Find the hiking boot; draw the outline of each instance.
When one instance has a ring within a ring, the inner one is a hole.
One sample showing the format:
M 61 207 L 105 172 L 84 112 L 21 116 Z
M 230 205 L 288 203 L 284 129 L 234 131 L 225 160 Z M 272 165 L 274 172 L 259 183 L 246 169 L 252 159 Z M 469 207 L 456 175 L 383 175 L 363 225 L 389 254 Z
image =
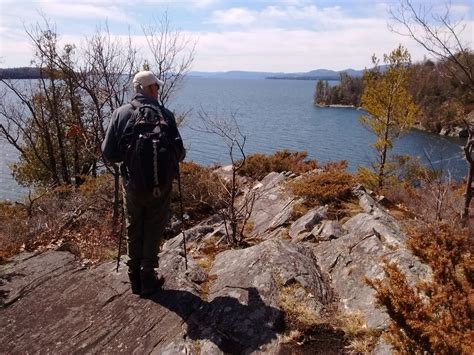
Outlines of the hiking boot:
M 160 289 L 164 282 L 164 280 L 162 277 L 158 278 L 158 277 L 154 270 L 142 270 L 140 274 L 141 280 L 141 291 L 140 296 L 145 297 L 149 296 L 153 294 Z
M 131 284 L 131 289 L 133 294 L 141 294 L 141 282 L 140 271 L 134 271 L 132 272 L 128 272 L 128 276 Z

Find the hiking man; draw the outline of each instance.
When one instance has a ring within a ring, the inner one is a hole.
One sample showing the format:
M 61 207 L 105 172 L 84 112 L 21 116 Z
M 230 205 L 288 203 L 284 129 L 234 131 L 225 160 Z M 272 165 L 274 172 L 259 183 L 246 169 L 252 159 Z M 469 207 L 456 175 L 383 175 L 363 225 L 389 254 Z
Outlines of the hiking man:
M 140 71 L 134 77 L 133 82 L 135 95 L 131 103 L 123 105 L 114 111 L 102 145 L 103 157 L 112 164 L 122 162 L 120 169 L 122 177 L 127 231 L 128 271 L 132 292 L 144 296 L 152 295 L 161 285 L 161 280 L 157 276 L 154 269 L 158 267 L 158 255 L 160 243 L 165 226 L 169 219 L 170 197 L 172 186 L 172 179 L 178 174 L 178 164 L 185 158 L 185 151 L 173 113 L 158 103 L 158 93 L 164 83 L 149 71 Z

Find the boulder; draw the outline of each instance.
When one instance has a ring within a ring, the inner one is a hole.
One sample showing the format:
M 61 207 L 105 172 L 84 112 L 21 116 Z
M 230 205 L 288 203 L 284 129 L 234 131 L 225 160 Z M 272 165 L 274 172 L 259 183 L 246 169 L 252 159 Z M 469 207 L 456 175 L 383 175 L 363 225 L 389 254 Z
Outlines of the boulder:
M 314 235 L 315 239 L 319 241 L 329 240 L 338 238 L 344 234 L 344 231 L 341 225 L 337 221 L 329 220 L 324 220 L 321 224 L 315 227 L 311 232 L 312 235 Z
M 289 231 L 290 238 L 294 238 L 303 233 L 308 234 L 313 229 L 315 225 L 319 223 L 326 217 L 327 211 L 327 206 L 322 206 L 313 209 L 308 212 L 293 223 L 292 224 Z
M 222 217 L 216 214 L 208 218 L 196 225 L 186 230 L 185 231 L 186 241 L 189 247 L 191 244 L 195 245 L 199 244 L 202 240 L 214 235 L 219 232 L 223 233 L 224 229 Z M 162 250 L 178 249 L 182 248 L 183 236 L 181 232 L 175 237 L 168 240 L 162 245 Z
M 306 301 L 307 306 L 312 306 L 315 312 L 321 312 L 327 304 L 333 301 L 333 293 L 329 284 L 322 274 L 312 253 L 305 247 L 285 241 L 277 240 L 267 240 L 255 246 L 245 249 L 224 251 L 218 255 L 210 271 L 210 278 L 214 279 L 209 291 L 208 302 L 215 307 L 200 315 L 212 323 L 212 327 L 219 328 L 219 333 L 228 335 L 227 343 L 231 347 L 225 347 L 235 353 L 248 353 L 257 350 L 267 353 L 275 353 L 279 343 L 279 333 L 282 329 L 282 314 L 278 307 L 280 291 L 283 286 L 296 283 L 309 292 L 311 299 Z

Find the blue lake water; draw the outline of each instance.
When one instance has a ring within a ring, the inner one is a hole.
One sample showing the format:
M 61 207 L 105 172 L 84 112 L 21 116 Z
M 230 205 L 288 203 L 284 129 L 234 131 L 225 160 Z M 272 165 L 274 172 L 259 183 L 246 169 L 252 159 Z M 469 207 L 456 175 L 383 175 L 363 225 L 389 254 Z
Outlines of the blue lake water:
M 181 129 L 182 136 L 188 149 L 187 159 L 203 164 L 226 164 L 230 162 L 229 151 L 222 139 L 214 135 L 196 130 L 199 125 L 199 112 L 205 112 L 211 116 L 216 116 L 226 120 L 234 114 L 242 133 L 247 137 L 245 148 L 247 154 L 258 152 L 269 153 L 285 148 L 295 151 L 306 150 L 311 158 L 322 162 L 347 159 L 351 172 L 359 165 L 368 165 L 374 156 L 370 145 L 375 139 L 372 133 L 359 124 L 358 118 L 363 112 L 355 109 L 343 108 L 320 108 L 313 106 L 312 102 L 315 85 L 315 81 L 243 79 L 224 79 L 189 77 L 183 87 L 170 102 L 168 106 L 178 112 L 189 112 Z M 463 159 L 462 147 L 464 143 L 461 139 L 443 137 L 429 133 L 414 130 L 397 140 L 392 153 L 417 156 L 427 163 L 427 154 L 435 167 L 442 167 L 460 180 L 466 173 L 466 165 Z M 4 142 L 0 141 L 2 152 L 0 159 L 0 199 L 20 199 L 26 190 L 17 185 L 12 178 L 8 166 L 16 160 L 17 156 L 16 152 Z

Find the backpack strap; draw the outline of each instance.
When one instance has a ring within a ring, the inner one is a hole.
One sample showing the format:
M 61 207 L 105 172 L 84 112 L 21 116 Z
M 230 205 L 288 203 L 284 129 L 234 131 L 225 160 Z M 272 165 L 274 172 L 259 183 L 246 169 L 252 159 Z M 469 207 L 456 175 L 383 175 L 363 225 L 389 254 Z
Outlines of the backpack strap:
M 134 109 L 135 110 L 143 105 L 142 103 L 135 99 L 133 99 L 130 103 Z

